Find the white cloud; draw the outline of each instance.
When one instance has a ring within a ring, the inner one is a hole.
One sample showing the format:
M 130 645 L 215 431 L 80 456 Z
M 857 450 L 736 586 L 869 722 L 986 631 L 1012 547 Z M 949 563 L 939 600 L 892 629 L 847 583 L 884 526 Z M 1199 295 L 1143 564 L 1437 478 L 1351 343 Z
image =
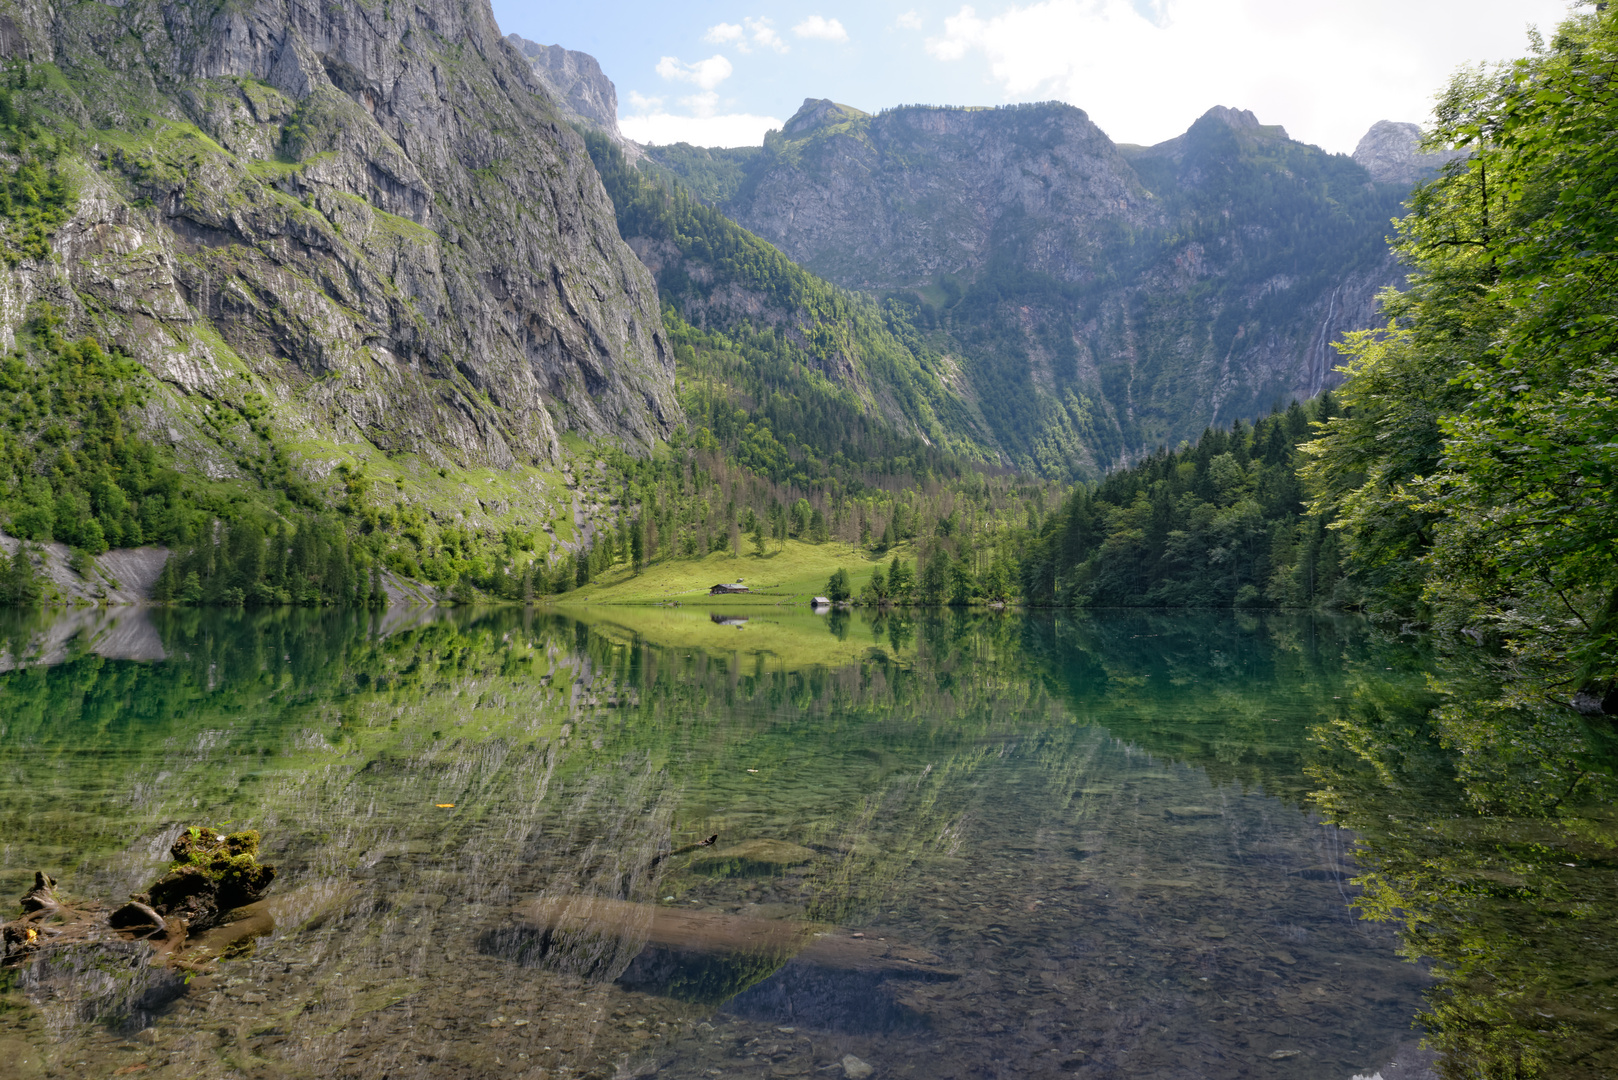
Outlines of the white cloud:
M 720 23 L 710 27 L 704 36 L 703 41 L 715 44 L 724 44 L 744 41 L 747 32 L 742 26 L 735 24 Z
M 774 29 L 770 19 L 753 19 L 749 18 L 744 20 L 745 24 L 752 35 L 752 39 L 757 45 L 773 49 L 781 54 L 789 51 L 789 47 Z
M 678 142 L 710 147 L 760 146 L 767 131 L 781 128 L 783 121 L 779 118 L 746 114 L 733 114 L 698 117 L 673 115 L 665 112 L 654 112 L 644 115 L 620 118 L 620 128 L 626 136 L 640 143 L 665 145 Z
M 1529 22 L 1548 29 L 1568 13 L 1568 0 L 1288 0 L 1157 0 L 1147 5 L 1125 0 L 1040 0 L 981 16 L 969 5 L 944 20 L 943 32 L 926 40 L 927 52 L 945 63 L 981 57 L 990 82 L 1006 101 L 1056 97 L 1085 109 L 1117 141 L 1154 142 L 1175 136 L 1212 104 L 1252 109 L 1264 123 L 1284 124 L 1292 135 L 1337 151 L 1350 151 L 1370 124 L 1380 119 L 1422 121 L 1433 94 L 1460 64 L 1522 55 Z
M 648 96 L 632 90 L 628 94 L 629 105 L 638 112 L 648 112 L 661 108 L 665 99 L 660 96 Z
M 714 90 L 680 98 L 680 104 L 690 109 L 696 117 L 712 117 L 717 111 L 720 96 Z
M 676 57 L 666 56 L 661 58 L 655 69 L 660 76 L 667 80 L 693 83 L 704 90 L 712 90 L 731 75 L 734 69 L 730 61 L 722 55 L 718 55 L 686 65 Z
M 712 44 L 730 44 L 743 53 L 749 53 L 756 47 L 771 49 L 780 53 L 788 53 L 789 47 L 774 28 L 770 18 L 743 18 L 742 24 L 719 23 L 709 28 L 702 39 Z
M 895 21 L 895 26 L 900 29 L 919 30 L 923 28 L 923 20 L 919 13 L 913 9 L 900 14 Z
M 849 34 L 838 19 L 827 19 L 819 15 L 812 15 L 793 27 L 793 31 L 798 37 L 835 42 L 845 42 L 849 40 Z

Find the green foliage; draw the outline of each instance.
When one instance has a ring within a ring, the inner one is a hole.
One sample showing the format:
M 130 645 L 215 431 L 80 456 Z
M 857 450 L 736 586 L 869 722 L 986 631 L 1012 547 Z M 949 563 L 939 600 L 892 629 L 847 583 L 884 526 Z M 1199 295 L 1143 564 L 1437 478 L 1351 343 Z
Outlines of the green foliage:
M 291 532 L 283 522 L 268 530 L 251 517 L 210 533 L 170 557 L 153 588 L 153 599 L 160 603 L 254 607 L 294 604 L 305 606 L 383 606 L 386 600 L 372 562 L 358 545 L 352 545 L 343 526 L 327 516 L 304 520 Z
M 0 507 L 11 533 L 31 541 L 58 540 L 95 555 L 113 547 L 172 542 L 184 538 L 193 508 L 165 453 L 124 428 L 123 413 L 144 401 L 145 375 L 139 367 L 116 352 L 107 354 L 93 338 L 70 344 L 57 333 L 58 319 L 49 305 L 42 305 L 32 325 L 28 352 L 17 351 L 0 363 L 0 408 L 8 418 L 0 437 Z
M 0 236 L 4 243 L 6 264 L 14 267 L 24 258 L 42 260 L 50 256 L 49 238 L 67 220 L 76 206 L 77 196 L 66 174 L 59 169 L 60 141 L 50 142 L 38 137 L 38 128 L 26 107 L 19 109 L 13 102 L 12 92 L 28 84 L 24 68 L 13 64 L 0 77 L 0 135 L 14 160 L 0 163 Z
M 1316 510 L 1334 515 L 1349 565 L 1387 615 L 1431 619 L 1457 673 L 1435 680 L 1431 730 L 1404 730 L 1376 712 L 1339 721 L 1329 735 L 1345 751 L 1322 772 L 1322 798 L 1338 822 L 1361 832 L 1373 867 L 1361 905 L 1371 917 L 1401 922 L 1407 954 L 1432 959 L 1440 981 L 1424 1021 L 1446 1077 L 1595 1077 L 1610 1054 L 1611 979 L 1589 972 L 1591 931 L 1611 921 L 1611 889 L 1595 868 L 1611 864 L 1614 745 L 1612 719 L 1618 712 L 1618 427 L 1618 127 L 1618 10 L 1604 8 L 1568 21 L 1513 65 L 1461 72 L 1441 98 L 1429 148 L 1462 148 L 1470 154 L 1417 192 L 1399 226 L 1398 249 L 1415 271 L 1408 292 L 1383 298 L 1388 327 L 1350 339 L 1345 415 L 1332 419 L 1309 449 Z M 1388 796 L 1436 758 L 1444 764 L 1433 817 L 1455 827 L 1409 827 L 1410 815 L 1387 813 Z
M 1618 507 L 1611 494 L 1618 483 L 1618 347 L 1618 153 L 1611 134 L 1618 121 L 1611 69 L 1618 60 L 1618 12 L 1603 10 L 1567 21 L 1548 44 L 1536 41 L 1533 55 L 1501 68 L 1462 72 L 1441 99 L 1432 145 L 1463 147 L 1471 153 L 1418 192 L 1399 228 L 1399 250 L 1417 271 L 1407 294 L 1386 297 L 1389 327 L 1351 341 L 1347 398 L 1355 410 L 1331 424 L 1315 449 L 1319 508 L 1337 513 L 1352 564 L 1370 580 L 1389 583 L 1387 604 L 1394 612 L 1427 609 L 1463 648 L 1460 632 L 1504 645 L 1498 670 L 1508 686 L 1541 685 L 1545 694 L 1589 712 L 1617 712 L 1618 666 Z M 1520 707 L 1508 690 L 1501 707 Z
M 826 597 L 834 603 L 842 603 L 851 599 L 852 593 L 848 571 L 843 568 L 839 568 L 830 576 L 826 588 Z
M 8 558 L 0 551 L 0 607 L 25 607 L 35 605 L 41 598 L 42 590 L 34 565 L 34 557 L 26 544 L 19 544 L 18 549 Z
M 1350 601 L 1341 570 L 1338 537 L 1305 508 L 1298 447 L 1311 436 L 1312 422 L 1332 417 L 1337 405 L 1329 393 L 1305 406 L 1295 404 L 1250 426 L 1238 423 L 1229 431 L 1209 430 L 1194 447 L 1161 452 L 1090 487 L 1077 487 L 1062 508 L 1047 519 L 1019 567 L 1021 590 L 1030 603 L 1119 606 L 1204 607 L 1253 606 L 1309 607 Z M 997 580 L 986 591 L 999 595 L 1004 589 Z
M 722 204 L 735 195 L 747 178 L 747 166 L 763 153 L 763 147 L 713 148 L 696 147 L 686 143 L 645 147 L 645 156 L 659 169 L 667 173 L 704 202 L 716 206 Z

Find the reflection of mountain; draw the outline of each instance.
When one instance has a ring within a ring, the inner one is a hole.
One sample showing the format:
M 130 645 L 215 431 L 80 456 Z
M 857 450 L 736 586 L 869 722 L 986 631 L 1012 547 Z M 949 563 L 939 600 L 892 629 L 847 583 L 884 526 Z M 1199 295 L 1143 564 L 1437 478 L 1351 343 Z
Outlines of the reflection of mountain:
M 49 613 L 9 611 L 0 615 L 0 672 L 9 672 L 22 667 L 59 664 L 72 657 L 86 652 L 106 659 L 141 661 L 160 661 L 167 657 L 147 609 L 94 607 L 73 609 L 64 613 Z
M 666 1051 L 693 1065 L 723 1063 L 689 1025 L 729 991 L 750 1039 L 798 1022 L 893 1043 L 887 1053 L 989 1066 L 991 1054 L 1061 1038 L 1099 1063 L 1184 1050 L 1239 1064 L 1197 997 L 1203 977 L 1257 1010 L 1316 986 L 1353 1001 L 1367 970 L 1391 989 L 1383 1003 L 1296 1027 L 1302 1045 L 1358 1047 L 1344 1074 L 1372 1065 L 1387 1031 L 1403 1031 L 1412 983 L 1342 911 L 1340 842 L 1285 804 L 1226 784 L 1256 759 L 1268 786 L 1282 759 L 1250 754 L 1241 726 L 1224 742 L 1200 737 L 1223 716 L 1266 715 L 1284 698 L 1295 716 L 1329 697 L 1327 649 L 1310 665 L 1244 654 L 1278 651 L 1291 620 L 1243 630 L 1226 617 L 1194 622 L 1167 648 L 1140 619 L 1037 623 L 953 613 L 924 619 L 766 620 L 789 643 L 772 666 L 746 653 L 636 635 L 558 615 L 452 615 L 384 635 L 368 616 L 299 612 L 159 612 L 155 626 L 170 659 L 162 664 L 113 663 L 88 655 L 0 679 L 11 714 L 0 740 L 0 825 L 13 837 L 0 889 L 23 867 L 64 864 L 65 887 L 80 895 L 119 896 L 147 878 L 166 838 L 187 822 L 228 820 L 262 829 L 286 887 L 326 899 L 283 921 L 232 974 L 268 1000 L 259 1005 L 197 990 L 160 1024 L 252 1027 L 263 1012 L 291 1018 L 259 1052 L 291 1069 L 345 1059 L 356 1074 L 390 1071 L 400 1055 L 486 1054 L 474 1066 L 494 1074 L 522 1053 L 547 1069 Z M 783 949 L 689 948 L 680 926 L 731 937 L 774 924 L 791 938 L 816 925 L 841 926 L 860 978 L 832 977 L 848 957 Z M 1131 744 L 1189 713 L 1199 738 L 1182 740 L 1209 768 L 1180 766 Z M 815 664 L 817 640 L 844 645 L 858 643 L 857 662 Z M 959 979 L 895 978 L 930 954 Z M 987 1008 L 1011 1034 L 999 1042 L 963 1018 Z M 1022 990 L 1044 994 L 1038 1016 L 1011 1017 Z M 1185 977 L 1188 985 L 1168 998 L 1161 980 Z M 1347 633 L 1331 647 L 1350 654 L 1362 647 Z M 1331 959 L 1353 954 L 1353 974 L 1331 968 Z M 717 833 L 713 848 L 679 850 Z

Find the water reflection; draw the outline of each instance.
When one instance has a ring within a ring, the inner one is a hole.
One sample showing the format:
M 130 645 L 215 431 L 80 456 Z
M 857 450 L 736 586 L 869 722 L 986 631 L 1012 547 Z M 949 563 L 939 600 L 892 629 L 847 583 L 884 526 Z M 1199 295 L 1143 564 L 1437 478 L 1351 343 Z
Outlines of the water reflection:
M 0 627 L 3 638 L 81 642 L 27 653 L 42 661 L 0 677 L 0 825 L 6 830 L 0 895 L 20 895 L 36 867 L 51 868 L 71 895 L 119 898 L 150 880 L 171 840 L 188 823 L 259 828 L 279 869 L 270 932 L 165 1003 L 149 997 L 123 961 L 7 972 L 0 1052 L 43 1068 L 146 1069 L 198 1077 L 323 1072 L 349 1077 L 839 1075 L 849 1054 L 892 1076 L 1416 1076 L 1410 1025 L 1429 977 L 1399 960 L 1391 934 L 1350 911 L 1356 865 L 1342 832 L 1312 816 L 1307 794 L 1344 753 L 1309 733 L 1345 730 L 1371 694 L 1419 729 L 1428 659 L 1353 622 L 1296 618 L 1110 616 L 1078 620 L 945 613 L 868 619 L 842 611 L 769 613 L 739 633 L 705 613 L 647 609 L 598 615 L 489 615 L 155 612 L 146 625 L 163 662 L 115 661 L 94 648 L 111 633 Z M 1383 792 L 1376 772 L 1333 774 L 1328 810 L 1379 844 L 1373 820 L 1389 806 L 1419 822 L 1438 772 Z

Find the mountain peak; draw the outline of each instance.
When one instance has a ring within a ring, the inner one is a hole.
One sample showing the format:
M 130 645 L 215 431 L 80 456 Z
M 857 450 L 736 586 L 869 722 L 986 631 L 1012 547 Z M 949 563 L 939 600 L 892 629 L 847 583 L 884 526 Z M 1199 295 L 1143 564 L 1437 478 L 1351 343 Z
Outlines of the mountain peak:
M 1272 134 L 1284 138 L 1291 138 L 1282 125 L 1264 125 L 1251 110 L 1233 108 L 1222 106 L 1214 106 L 1204 113 L 1198 122 L 1209 120 L 1219 122 L 1234 131 L 1245 131 Z
M 840 104 L 828 99 L 806 98 L 800 108 L 783 126 L 782 133 L 788 136 L 802 135 L 818 129 L 863 118 L 868 118 L 869 114 L 850 106 Z
M 1420 149 L 1422 134 L 1417 124 L 1382 120 L 1374 124 L 1360 141 L 1352 155 L 1353 160 L 1366 169 L 1374 180 L 1380 183 L 1397 183 L 1412 186 L 1428 179 L 1447 162 L 1461 155 L 1457 153 L 1423 153 Z
M 1290 141 L 1290 136 L 1282 125 L 1264 125 L 1251 110 L 1214 106 L 1206 111 L 1183 134 L 1149 147 L 1128 147 L 1125 151 L 1129 157 L 1166 158 L 1180 162 L 1191 143 L 1193 134 L 1199 132 L 1208 133 L 1210 124 L 1218 124 L 1232 132 L 1260 138 L 1273 137 Z
M 1203 114 L 1200 119 L 1210 119 L 1219 121 L 1234 129 L 1258 130 L 1261 126 L 1259 120 L 1251 110 L 1237 109 L 1216 105 Z

